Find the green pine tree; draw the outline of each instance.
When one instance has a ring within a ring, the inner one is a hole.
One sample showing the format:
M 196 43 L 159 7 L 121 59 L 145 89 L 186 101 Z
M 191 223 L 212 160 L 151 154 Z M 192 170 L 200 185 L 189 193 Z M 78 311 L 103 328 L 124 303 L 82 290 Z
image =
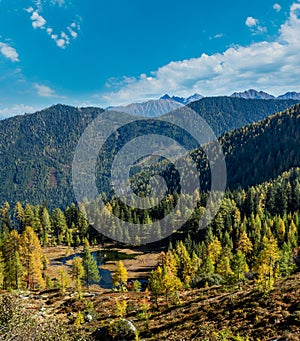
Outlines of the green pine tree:
M 85 246 L 83 254 L 83 265 L 85 273 L 84 277 L 87 288 L 90 284 L 92 282 L 99 282 L 100 280 L 99 270 L 97 264 L 96 260 L 95 260 L 90 251 L 88 246 Z

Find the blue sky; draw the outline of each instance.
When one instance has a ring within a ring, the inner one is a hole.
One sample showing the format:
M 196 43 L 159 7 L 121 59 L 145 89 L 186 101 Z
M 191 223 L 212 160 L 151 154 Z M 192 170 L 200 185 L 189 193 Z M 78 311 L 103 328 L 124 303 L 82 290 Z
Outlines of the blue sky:
M 157 98 L 164 94 L 187 96 L 196 92 L 206 96 L 229 95 L 233 92 L 253 88 L 277 95 L 290 91 L 300 92 L 300 2 L 284 0 L 275 1 L 265 0 L 240 1 L 162 0 L 143 1 L 139 0 L 82 1 L 77 0 L 0 0 L 0 118 L 37 110 L 58 103 L 80 106 L 93 105 L 103 107 Z

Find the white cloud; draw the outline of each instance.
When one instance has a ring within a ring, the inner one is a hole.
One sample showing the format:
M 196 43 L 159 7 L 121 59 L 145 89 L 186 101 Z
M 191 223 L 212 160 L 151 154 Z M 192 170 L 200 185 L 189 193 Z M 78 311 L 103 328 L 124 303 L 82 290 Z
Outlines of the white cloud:
M 258 19 L 254 18 L 250 16 L 249 18 L 248 16 L 245 22 L 246 26 L 251 27 L 256 26 L 258 23 Z
M 26 113 L 31 113 L 37 110 L 36 108 L 23 104 L 15 104 L 9 107 L 0 107 L 0 119 L 3 119 L 9 117 Z
M 79 22 L 75 21 L 71 22 L 70 26 L 65 27 L 65 31 L 63 31 L 59 34 L 55 33 L 53 28 L 47 25 L 47 20 L 39 13 L 43 10 L 43 6 L 45 1 L 41 0 L 33 0 L 34 5 L 36 9 L 35 11 L 32 6 L 24 10 L 30 14 L 31 14 L 30 18 L 32 22 L 32 25 L 34 29 L 38 28 L 42 29 L 46 29 L 47 34 L 53 40 L 54 40 L 57 46 L 63 49 L 70 44 L 70 41 L 73 37 L 73 40 L 77 38 L 80 30 L 80 26 Z M 61 7 L 66 4 L 66 0 L 52 0 L 49 2 L 53 5 L 57 5 Z M 78 15 L 78 21 L 80 18 Z
M 261 33 L 266 32 L 266 28 L 259 25 L 259 20 L 250 16 L 249 18 L 248 16 L 245 22 L 245 24 L 248 28 L 249 27 L 253 34 L 257 34 Z
M 273 6 L 273 9 L 278 12 L 282 11 L 281 10 L 281 5 L 277 3 L 276 2 Z
M 71 40 L 70 35 L 73 39 L 76 39 L 78 37 L 78 33 L 71 29 L 72 23 L 71 25 L 67 27 L 68 31 L 69 31 L 70 37 L 67 33 L 63 31 L 62 31 L 60 35 L 60 36 L 52 34 L 51 37 L 56 43 L 57 46 L 63 49 L 68 45 L 70 44 L 70 38 Z
M 61 48 L 65 48 L 66 44 L 66 41 L 63 39 L 57 39 L 56 42 L 57 46 Z
M 42 97 L 58 97 L 55 92 L 54 90 L 47 86 L 35 83 L 33 86 L 37 91 L 38 95 Z
M 64 5 L 65 4 L 65 0 L 51 0 L 51 3 L 55 5 L 58 4 L 60 6 Z
M 24 10 L 27 11 L 25 12 L 31 13 L 35 10 L 31 7 L 28 8 Z
M 46 20 L 40 15 L 39 14 L 37 11 L 34 11 L 30 18 L 32 20 L 32 24 L 33 28 L 38 28 L 43 29 L 46 23 Z
M 18 62 L 19 60 L 19 56 L 15 48 L 12 47 L 5 43 L 1 42 L 0 43 L 0 51 L 2 55 L 9 59 L 13 62 Z
M 42 0 L 34 0 L 33 2 L 35 6 L 36 7 L 40 10 L 42 10 Z
M 217 39 L 218 39 L 223 37 L 223 33 L 219 33 L 215 35 L 214 38 Z
M 71 27 L 69 27 L 67 28 L 69 32 L 73 39 L 76 39 L 78 37 L 78 33 L 71 29 Z
M 119 104 L 129 102 L 156 98 L 167 92 L 171 94 L 179 94 L 183 96 L 187 96 L 195 92 L 208 96 L 230 94 L 235 91 L 253 88 L 270 92 L 277 95 L 290 90 L 300 91 L 299 81 L 300 67 L 299 49 L 300 43 L 300 18 L 298 17 L 300 9 L 300 3 L 295 3 L 291 6 L 288 20 L 280 28 L 278 38 L 270 42 L 264 41 L 253 43 L 248 46 L 232 46 L 223 52 L 211 55 L 203 54 L 199 57 L 181 61 L 175 61 L 163 66 L 147 75 L 141 75 L 136 78 L 128 77 L 121 82 L 111 81 L 107 84 L 108 92 L 103 95 L 103 99 L 109 104 Z
M 61 38 L 65 40 L 67 45 L 68 44 L 69 44 L 70 39 L 68 35 L 64 32 L 61 32 Z

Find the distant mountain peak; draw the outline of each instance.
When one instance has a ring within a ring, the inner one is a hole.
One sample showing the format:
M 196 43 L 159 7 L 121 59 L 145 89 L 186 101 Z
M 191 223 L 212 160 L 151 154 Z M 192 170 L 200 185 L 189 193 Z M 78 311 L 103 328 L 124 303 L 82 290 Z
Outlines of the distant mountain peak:
M 243 92 L 234 92 L 230 97 L 242 98 L 247 99 L 275 99 L 275 96 L 272 95 L 263 91 L 258 91 L 254 89 L 250 89 Z
M 166 100 L 170 100 L 171 98 L 167 93 L 166 94 L 159 98 L 159 99 Z
M 134 103 L 123 106 L 109 107 L 106 109 L 126 113 L 137 116 L 152 117 L 160 116 L 170 112 L 182 106 L 182 104 L 170 99 L 166 98 L 164 99 L 154 100 L 150 100 L 145 102 L 139 103 Z
M 258 91 L 254 89 L 250 89 L 242 92 L 235 92 L 229 97 L 233 97 L 247 99 L 269 99 L 288 100 L 300 100 L 300 93 L 298 92 L 293 91 L 287 92 L 284 94 L 277 97 L 263 91 Z
M 161 97 L 160 96 L 160 100 L 171 100 L 177 102 L 181 104 L 186 105 L 194 101 L 195 101 L 199 100 L 203 98 L 203 96 L 197 93 L 194 93 L 194 94 L 186 98 L 184 97 L 174 96 L 173 94 L 172 98 L 169 94 L 166 94 Z
M 295 92 L 295 91 L 291 92 L 287 92 L 284 94 L 277 97 L 277 99 L 285 99 L 300 100 L 300 93 Z

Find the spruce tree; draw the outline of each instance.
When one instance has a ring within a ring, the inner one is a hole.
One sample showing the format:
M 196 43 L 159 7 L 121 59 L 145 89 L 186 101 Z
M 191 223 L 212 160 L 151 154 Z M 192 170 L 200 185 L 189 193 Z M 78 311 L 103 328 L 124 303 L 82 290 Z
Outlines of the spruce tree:
M 86 245 L 84 249 L 83 256 L 83 265 L 85 273 L 84 276 L 85 282 L 87 287 L 89 288 L 89 286 L 92 281 L 97 282 L 101 281 L 100 280 L 99 270 L 97 264 L 96 260 L 95 260 L 90 251 L 88 246 Z

